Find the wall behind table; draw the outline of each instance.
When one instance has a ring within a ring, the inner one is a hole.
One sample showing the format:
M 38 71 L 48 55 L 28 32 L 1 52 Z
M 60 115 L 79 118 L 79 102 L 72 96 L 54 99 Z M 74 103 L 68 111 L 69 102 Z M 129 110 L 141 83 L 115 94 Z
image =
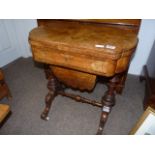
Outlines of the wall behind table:
M 142 21 L 139 33 L 139 43 L 137 48 L 136 53 L 131 62 L 130 69 L 129 67 L 129 72 L 130 74 L 139 75 L 141 74 L 141 71 L 144 64 L 146 64 L 148 58 L 155 38 L 155 20 L 153 20 L 149 19 L 149 20 L 146 19 L 142 20 Z M 13 20 L 18 41 L 18 48 L 20 52 L 20 56 L 25 58 L 28 57 L 32 56 L 30 47 L 28 41 L 28 35 L 31 30 L 32 29 L 37 26 L 37 21 L 33 19 L 26 20 L 20 19 L 22 20 Z M 5 63 L 4 65 L 6 65 Z
M 32 55 L 31 52 L 28 42 L 28 35 L 30 30 L 37 26 L 36 20 L 26 20 L 8 19 L 1 19 L 0 22 L 0 67 L 2 67 L 21 57 L 28 57 Z
M 16 19 L 15 18 L 14 23 L 16 30 L 17 38 L 19 43 L 19 47 L 21 51 L 19 52 L 21 52 L 21 56 L 25 58 L 28 57 L 32 56 L 31 50 L 28 42 L 28 37 L 29 33 L 33 28 L 37 27 L 37 21 L 33 19 Z
M 138 35 L 139 39 L 139 42 L 137 47 L 136 52 L 131 62 L 131 64 L 129 69 L 129 73 L 132 74 L 136 75 L 140 75 L 142 70 L 143 65 L 145 65 L 150 54 L 153 44 L 153 43 L 155 39 L 155 19 L 143 19 L 141 25 L 140 30 Z

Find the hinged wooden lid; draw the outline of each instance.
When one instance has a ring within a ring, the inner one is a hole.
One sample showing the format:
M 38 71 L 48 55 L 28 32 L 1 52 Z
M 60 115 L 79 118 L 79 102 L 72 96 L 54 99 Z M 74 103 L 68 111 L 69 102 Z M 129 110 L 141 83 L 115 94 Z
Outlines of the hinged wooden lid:
M 33 41 L 46 45 L 49 47 L 53 47 L 58 49 L 61 50 L 71 50 L 73 53 L 77 51 L 72 49 L 79 49 L 77 50 L 81 52 L 81 54 L 88 54 L 90 53 L 96 56 L 102 57 L 109 56 L 110 58 L 117 59 L 121 57 L 122 53 L 128 51 L 136 46 L 137 42 L 137 35 L 124 29 L 118 28 L 112 27 L 114 26 L 104 25 L 105 26 L 98 24 L 100 25 L 85 24 L 78 22 L 58 21 L 54 21 L 50 23 L 51 24 L 45 26 L 41 26 L 32 30 L 30 33 L 29 38 L 30 42 Z

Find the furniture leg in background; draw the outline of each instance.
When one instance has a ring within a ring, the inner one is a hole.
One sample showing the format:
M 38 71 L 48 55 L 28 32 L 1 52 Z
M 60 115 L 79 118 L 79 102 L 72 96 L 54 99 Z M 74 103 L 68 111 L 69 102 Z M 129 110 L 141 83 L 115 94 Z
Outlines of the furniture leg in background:
M 6 82 L 5 83 L 4 75 L 1 69 L 0 70 L 0 99 L 4 98 L 5 97 L 9 98 L 8 99 L 12 98 L 10 91 Z
M 5 97 L 9 98 L 8 99 L 12 98 L 10 91 L 6 82 L 5 83 L 4 75 L 1 69 L 0 70 L 0 99 L 4 98 Z M 4 121 L 5 119 L 8 115 L 10 111 L 10 106 L 6 104 L 0 104 L 0 128 L 2 124 L 2 123 L 6 122 Z
M 146 110 L 148 106 L 149 106 L 155 109 L 155 79 L 150 77 L 149 72 L 146 64 L 143 68 L 144 76 L 140 76 L 140 81 L 142 81 L 140 82 L 145 81 L 145 92 L 143 102 L 143 106 L 144 110 Z

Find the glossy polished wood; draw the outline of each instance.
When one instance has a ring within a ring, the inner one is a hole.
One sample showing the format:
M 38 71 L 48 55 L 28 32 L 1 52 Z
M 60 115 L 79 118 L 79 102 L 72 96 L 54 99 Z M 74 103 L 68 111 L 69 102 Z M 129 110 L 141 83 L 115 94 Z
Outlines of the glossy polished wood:
M 96 83 L 96 76 L 94 75 L 88 74 L 86 73 L 73 70 L 60 67 L 53 66 L 49 67 L 51 68 L 54 74 L 61 82 L 66 84 L 66 85 L 76 89 L 80 88 L 80 90 L 85 90 L 85 89 L 89 91 L 91 91 L 94 87 Z
M 116 73 L 124 72 L 127 69 L 130 58 L 137 44 L 137 39 L 136 34 L 132 33 L 128 33 L 128 31 L 111 27 L 98 25 L 99 26 L 90 25 L 85 25 L 78 23 L 67 22 L 61 21 L 53 21 L 49 26 L 41 27 L 32 30 L 29 37 L 32 48 L 34 59 L 37 61 L 55 65 L 57 65 L 73 69 L 90 73 L 98 75 L 108 76 L 112 76 Z M 80 65 L 84 63 L 86 65 Z
M 140 19 L 135 19 L 137 20 L 133 19 L 67 19 L 69 20 L 65 19 L 66 20 L 61 19 L 58 19 L 54 21 L 66 21 L 79 22 L 85 24 L 89 24 L 89 23 L 94 25 L 101 24 L 108 25 L 121 28 L 121 29 L 125 29 L 129 31 L 133 32 L 137 34 L 138 32 L 141 21 Z M 41 26 L 51 25 L 49 24 L 54 22 L 52 21 L 54 20 L 48 19 L 39 19 L 38 21 L 38 25 Z
M 45 70 L 46 76 L 48 80 L 48 86 L 49 92 L 46 97 L 46 105 L 44 110 L 41 116 L 43 119 L 48 120 L 48 114 L 53 100 L 56 95 L 60 94 L 71 98 L 76 100 L 98 106 L 102 106 L 102 112 L 99 126 L 97 134 L 101 134 L 106 121 L 111 110 L 115 103 L 115 94 L 122 92 L 125 82 L 131 56 L 134 52 L 138 42 L 137 34 L 139 29 L 140 24 L 140 20 L 129 20 L 125 19 L 123 20 L 119 19 L 111 20 L 107 19 L 93 20 L 89 19 L 79 20 L 38 20 L 39 27 L 32 30 L 29 35 L 29 41 L 31 45 L 34 60 L 43 63 L 48 64 Z M 99 76 L 108 78 L 108 89 L 103 98 L 101 102 L 94 101 L 77 95 L 67 93 L 64 91 L 65 87 L 62 87 L 61 83 L 76 89 L 85 90 L 92 90 Z

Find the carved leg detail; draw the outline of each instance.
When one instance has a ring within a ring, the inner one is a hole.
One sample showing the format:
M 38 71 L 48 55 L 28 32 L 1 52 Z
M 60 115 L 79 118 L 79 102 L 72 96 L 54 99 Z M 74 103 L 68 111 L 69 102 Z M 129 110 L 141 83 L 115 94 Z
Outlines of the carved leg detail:
M 108 117 L 108 113 L 106 112 L 104 112 L 102 111 L 100 119 L 99 129 L 98 127 L 97 135 L 102 135 L 103 129 Z
M 44 70 L 46 79 L 47 79 L 51 78 L 49 77 L 52 76 L 53 72 L 52 74 L 50 67 L 48 66 L 50 65 L 44 64 Z
M 101 135 L 103 131 L 104 126 L 108 118 L 109 113 L 110 113 L 112 108 L 115 104 L 115 94 L 118 82 L 119 82 L 119 76 L 117 75 L 115 76 L 110 80 L 108 85 L 108 89 L 103 98 L 102 97 L 102 102 L 103 106 L 101 115 L 99 127 L 97 133 L 99 135 Z
M 57 94 L 57 81 L 52 72 L 49 68 L 49 70 L 46 69 L 45 74 L 48 71 L 48 77 L 47 74 L 46 75 L 46 78 L 48 78 L 48 83 L 47 87 L 49 90 L 48 94 L 46 95 L 45 100 L 46 105 L 44 110 L 42 114 L 41 113 L 41 118 L 45 120 L 49 120 L 48 114 L 50 110 L 52 103 L 52 102 Z
M 44 110 L 42 114 L 41 113 L 41 118 L 45 120 L 49 120 L 48 114 L 50 110 L 52 103 L 53 100 L 55 96 L 56 96 L 54 92 L 49 92 L 46 97 L 45 100 L 46 105 Z

